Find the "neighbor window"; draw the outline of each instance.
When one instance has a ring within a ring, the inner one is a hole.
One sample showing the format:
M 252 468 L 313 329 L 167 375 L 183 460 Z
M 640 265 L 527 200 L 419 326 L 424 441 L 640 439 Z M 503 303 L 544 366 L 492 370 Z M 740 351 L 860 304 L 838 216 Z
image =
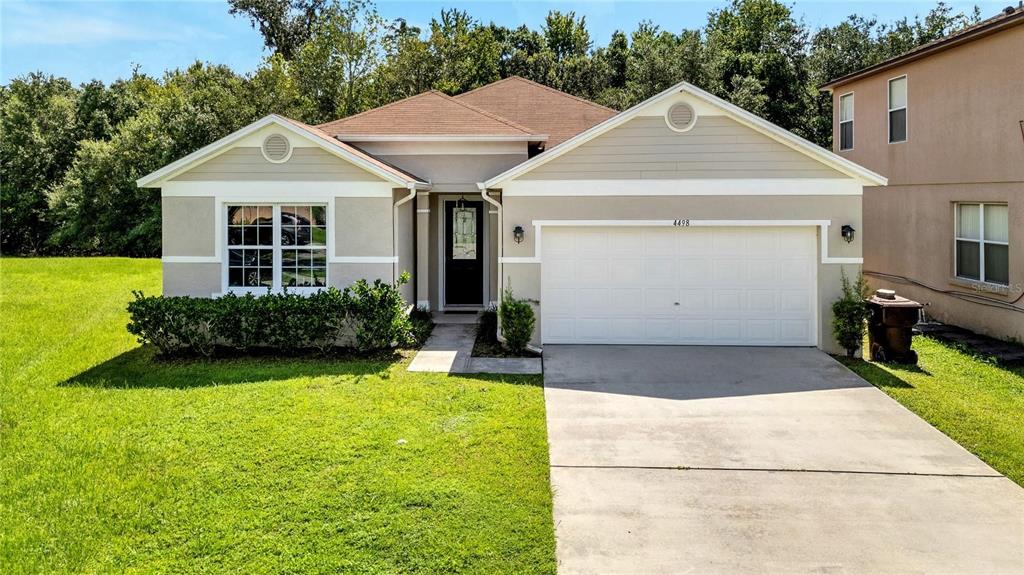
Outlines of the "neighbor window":
M 984 282 L 1005 285 L 1009 284 L 1008 205 L 1002 204 L 958 203 L 956 207 L 955 262 L 957 277 Z
M 854 96 L 852 92 L 841 96 L 839 100 L 840 106 L 839 117 L 840 151 L 853 149 L 854 143 Z
M 324 288 L 327 284 L 327 208 L 322 205 L 232 205 L 227 207 L 227 286 L 232 289 L 253 291 L 290 289 Z
M 889 135 L 889 143 L 904 142 L 907 138 L 907 76 L 903 76 L 889 80 L 888 87 L 888 113 Z

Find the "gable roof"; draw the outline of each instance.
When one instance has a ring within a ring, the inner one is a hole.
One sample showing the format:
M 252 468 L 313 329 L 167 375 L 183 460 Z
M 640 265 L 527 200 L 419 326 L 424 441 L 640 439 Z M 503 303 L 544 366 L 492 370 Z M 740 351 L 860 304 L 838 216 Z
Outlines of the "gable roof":
M 523 141 L 545 141 L 547 136 L 492 113 L 432 89 L 426 92 L 351 116 L 316 126 L 331 136 L 344 140 L 367 141 L 374 139 L 396 140 L 405 139 L 454 139 L 469 137 Z
M 504 79 L 456 96 L 456 99 L 511 120 L 535 130 L 548 133 L 547 146 L 552 147 L 615 115 L 618 111 L 517 76 L 511 76 Z
M 386 180 L 404 187 L 414 187 L 418 189 L 429 189 L 432 185 L 425 180 L 378 159 L 355 147 L 337 140 L 321 130 L 298 121 L 274 114 L 271 114 L 143 177 L 136 181 L 137 187 L 158 187 L 162 182 L 215 155 L 242 138 L 266 126 L 274 124 L 297 135 L 306 137 L 326 151 Z
M 704 103 L 721 110 L 724 115 L 791 148 L 868 185 L 885 185 L 888 179 L 798 136 L 768 121 L 684 81 L 668 89 L 526 161 L 478 185 L 484 189 L 498 187 L 502 184 L 553 160 L 587 142 L 617 127 L 638 116 L 644 110 L 679 93 L 687 94 Z
M 981 21 L 949 35 L 921 45 L 905 53 L 832 80 L 819 87 L 824 91 L 830 91 L 834 88 L 858 79 L 904 64 L 923 58 L 931 54 L 948 49 L 1017 25 L 1024 24 L 1024 3 L 1016 8 L 1008 7 L 995 16 Z

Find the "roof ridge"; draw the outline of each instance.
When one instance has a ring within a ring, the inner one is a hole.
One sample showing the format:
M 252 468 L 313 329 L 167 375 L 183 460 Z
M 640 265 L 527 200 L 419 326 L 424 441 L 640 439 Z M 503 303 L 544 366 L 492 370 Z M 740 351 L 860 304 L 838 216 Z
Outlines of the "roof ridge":
M 523 132 L 528 135 L 533 135 L 538 134 L 531 129 L 501 116 L 459 100 L 458 98 L 451 96 L 435 90 L 430 91 L 436 92 L 450 101 L 473 111 L 491 118 Z
M 460 94 L 455 97 L 460 98 L 486 88 L 492 87 L 510 80 L 519 80 L 545 90 L 577 101 L 604 110 L 616 113 L 620 111 L 586 99 L 551 87 L 518 75 L 511 75 L 505 78 Z

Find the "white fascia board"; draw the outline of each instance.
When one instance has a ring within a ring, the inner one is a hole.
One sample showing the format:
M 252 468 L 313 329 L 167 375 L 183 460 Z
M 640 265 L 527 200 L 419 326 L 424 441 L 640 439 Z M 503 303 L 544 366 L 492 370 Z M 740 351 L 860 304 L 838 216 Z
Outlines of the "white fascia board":
M 619 126 L 640 115 L 646 109 L 679 93 L 686 93 L 709 105 L 717 108 L 733 119 L 837 170 L 857 179 L 866 185 L 886 185 L 886 178 L 810 142 L 684 81 L 567 140 L 523 163 L 484 182 L 487 188 L 500 187 L 504 183 L 534 169 Z
M 402 186 L 429 187 L 429 183 L 402 178 L 351 152 L 338 145 L 333 145 L 329 142 L 276 115 L 271 114 L 208 145 L 137 180 L 135 184 L 139 187 L 159 187 L 167 180 L 190 168 L 194 165 L 223 150 L 235 142 L 268 125 L 272 124 L 310 140 L 326 151 L 388 181 Z
M 547 141 L 549 134 L 512 135 L 419 135 L 413 134 L 403 135 L 347 134 L 341 133 L 334 136 L 339 140 L 352 143 L 367 142 L 530 142 Z
M 856 180 L 844 178 L 802 179 L 763 178 L 759 179 L 683 179 L 661 180 L 516 180 L 506 183 L 502 189 L 505 197 L 636 196 L 821 196 L 842 195 L 859 196 L 863 194 L 863 185 Z

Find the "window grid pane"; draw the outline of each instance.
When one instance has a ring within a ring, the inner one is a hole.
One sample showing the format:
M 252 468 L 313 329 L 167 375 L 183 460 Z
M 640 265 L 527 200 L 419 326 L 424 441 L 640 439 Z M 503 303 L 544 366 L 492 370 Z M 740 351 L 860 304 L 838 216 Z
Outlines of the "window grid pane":
M 906 141 L 907 128 L 906 123 L 906 108 L 889 111 L 889 143 Z
M 1008 243 L 1008 205 L 986 204 L 983 209 L 984 217 L 984 240 L 989 241 Z
M 327 287 L 327 206 L 305 205 L 284 205 L 279 208 L 278 237 L 275 238 L 275 206 L 228 206 L 227 228 L 228 242 L 228 287 L 250 288 Z M 275 272 L 280 269 L 280 278 L 275 282 Z
M 984 280 L 988 282 L 1008 285 L 1009 281 L 1009 272 L 1008 274 L 1009 261 L 1008 246 L 1005 245 L 988 243 L 984 245 L 985 266 L 984 273 Z
M 889 110 L 894 110 L 907 107 L 907 77 L 900 78 L 894 79 L 889 82 Z
M 969 279 L 980 280 L 980 245 L 978 242 L 958 240 L 956 243 L 956 272 L 958 276 Z
M 854 119 L 853 95 L 851 94 L 840 96 L 840 122 L 851 121 Z
M 957 229 L 956 233 L 958 238 L 980 240 L 980 204 L 957 204 L 957 210 L 958 214 L 957 223 Z
M 840 123 L 840 150 L 849 150 L 853 148 L 853 121 Z

